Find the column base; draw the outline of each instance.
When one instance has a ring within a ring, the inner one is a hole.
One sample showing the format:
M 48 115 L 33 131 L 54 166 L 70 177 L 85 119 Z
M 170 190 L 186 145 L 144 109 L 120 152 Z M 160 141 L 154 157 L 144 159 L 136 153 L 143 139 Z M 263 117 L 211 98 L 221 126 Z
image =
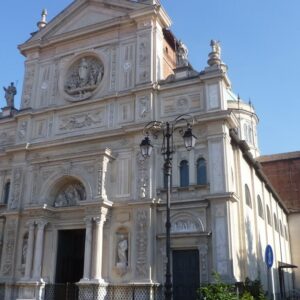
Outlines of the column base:
M 89 284 L 99 285 L 106 286 L 109 284 L 103 279 L 90 279 L 89 282 Z

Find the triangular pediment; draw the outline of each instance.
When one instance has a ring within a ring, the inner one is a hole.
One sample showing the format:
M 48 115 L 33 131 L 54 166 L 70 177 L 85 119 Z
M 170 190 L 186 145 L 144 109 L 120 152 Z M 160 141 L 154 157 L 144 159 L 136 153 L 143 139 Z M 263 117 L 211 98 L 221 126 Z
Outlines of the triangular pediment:
M 36 33 L 24 44 L 21 47 L 26 44 L 45 39 L 49 40 L 49 39 L 57 37 L 83 29 L 91 27 L 97 24 L 106 23 L 128 15 L 133 11 L 147 7 L 145 4 L 133 1 L 125 0 L 76 0 L 50 22 L 41 30 Z
M 126 15 L 126 12 L 118 10 L 107 9 L 101 5 L 89 5 L 78 12 L 78 14 L 69 19 L 65 21 L 63 25 L 52 33 L 53 35 L 57 35 L 69 32 L 83 28 L 91 25 L 96 24 L 110 20 L 119 17 Z

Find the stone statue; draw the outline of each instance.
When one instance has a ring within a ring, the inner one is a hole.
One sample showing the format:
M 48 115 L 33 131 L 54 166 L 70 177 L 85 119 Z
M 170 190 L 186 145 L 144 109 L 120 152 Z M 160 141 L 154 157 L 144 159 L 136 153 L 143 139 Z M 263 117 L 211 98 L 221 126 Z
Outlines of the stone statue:
M 211 40 L 210 44 L 211 48 L 212 48 L 210 53 L 209 54 L 208 65 L 211 66 L 222 66 L 226 68 L 227 68 L 225 64 L 222 62 L 221 57 L 221 50 L 220 41 L 212 40 Z
M 186 46 L 183 42 L 179 40 L 178 43 L 178 47 L 176 52 L 177 56 L 177 67 L 185 67 L 189 65 L 188 58 L 188 50 Z
M 127 238 L 123 235 L 121 235 L 118 244 L 117 248 L 118 260 L 117 265 L 120 266 L 126 266 L 128 262 L 127 256 L 128 244 Z
M 7 107 L 14 108 L 14 97 L 17 93 L 16 87 L 15 87 L 13 82 L 11 82 L 11 85 L 6 88 L 7 87 L 3 87 L 3 88 L 5 92 L 5 98 L 7 103 Z
M 27 251 L 28 245 L 28 236 L 26 236 L 23 241 L 22 252 L 21 260 L 21 264 L 24 265 L 26 262 Z
M 87 63 L 85 58 L 82 58 L 79 67 L 78 72 L 80 80 L 80 86 L 85 86 L 87 84 L 88 76 L 89 76 L 88 63 Z
M 212 48 L 212 52 L 213 52 L 219 55 L 219 57 L 221 56 L 221 52 L 220 41 L 212 40 L 211 41 L 210 45 Z

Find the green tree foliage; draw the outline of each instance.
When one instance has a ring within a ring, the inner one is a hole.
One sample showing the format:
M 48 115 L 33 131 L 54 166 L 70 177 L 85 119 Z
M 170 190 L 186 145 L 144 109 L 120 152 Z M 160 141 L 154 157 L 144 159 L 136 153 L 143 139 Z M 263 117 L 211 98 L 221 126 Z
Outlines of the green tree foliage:
M 256 280 L 252 281 L 247 277 L 245 281 L 240 287 L 240 296 L 237 295 L 236 286 L 232 284 L 227 284 L 222 281 L 220 275 L 214 271 L 213 275 L 214 279 L 214 283 L 211 283 L 203 286 L 198 289 L 198 293 L 199 299 L 212 300 L 268 300 L 265 296 L 263 288 L 260 280 Z
M 217 273 L 213 273 L 213 278 L 214 276 L 215 283 L 205 285 L 198 290 L 198 292 L 200 299 L 213 300 L 236 300 L 238 299 L 235 292 L 234 287 L 233 285 L 227 284 L 223 282 L 222 281 L 219 274 Z

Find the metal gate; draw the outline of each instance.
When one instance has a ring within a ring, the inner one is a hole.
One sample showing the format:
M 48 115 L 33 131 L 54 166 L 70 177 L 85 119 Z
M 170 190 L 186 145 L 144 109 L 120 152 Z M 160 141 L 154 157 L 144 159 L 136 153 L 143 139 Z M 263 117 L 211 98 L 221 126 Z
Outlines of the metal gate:
M 65 284 L 47 284 L 45 287 L 45 295 L 44 299 L 47 300 L 78 300 L 78 292 L 79 290 L 77 285 L 73 283 L 67 283 Z

